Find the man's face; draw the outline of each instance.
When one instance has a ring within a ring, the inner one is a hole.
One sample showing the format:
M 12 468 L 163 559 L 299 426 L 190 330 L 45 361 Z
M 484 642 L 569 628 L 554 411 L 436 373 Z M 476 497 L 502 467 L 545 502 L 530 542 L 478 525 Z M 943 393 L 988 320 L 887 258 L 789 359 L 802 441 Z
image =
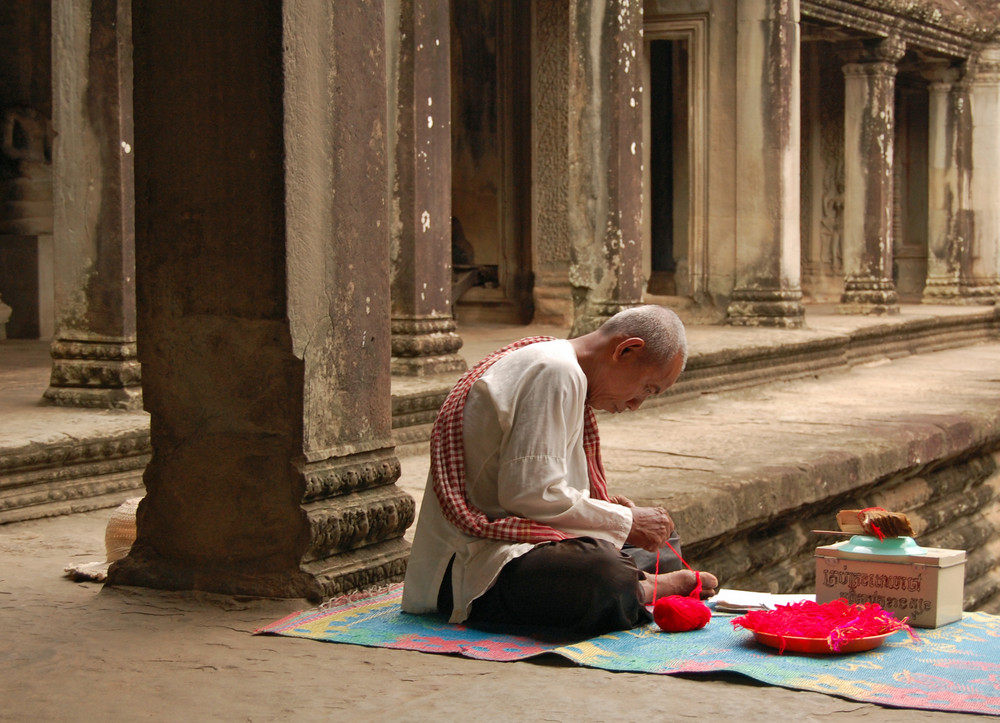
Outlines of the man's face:
M 613 356 L 602 365 L 598 374 L 588 381 L 587 402 L 595 409 L 615 413 L 638 409 L 648 397 L 661 393 L 674 384 L 681 373 L 683 360 L 678 353 L 666 366 L 646 363 L 641 349 L 626 348 L 623 353 L 620 346 Z

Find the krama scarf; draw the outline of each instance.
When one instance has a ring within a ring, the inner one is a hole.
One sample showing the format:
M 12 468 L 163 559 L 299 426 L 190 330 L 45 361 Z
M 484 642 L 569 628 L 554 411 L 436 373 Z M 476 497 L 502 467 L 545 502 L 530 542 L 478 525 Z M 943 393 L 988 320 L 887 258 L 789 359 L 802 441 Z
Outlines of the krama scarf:
M 511 516 L 491 520 L 469 502 L 466 489 L 463 431 L 463 415 L 466 399 L 474 383 L 497 361 L 508 353 L 533 343 L 552 341 L 554 337 L 536 336 L 519 340 L 492 353 L 463 375 L 449 394 L 438 413 L 433 429 L 431 443 L 431 465 L 434 490 L 446 518 L 464 533 L 478 537 L 504 541 L 533 543 L 562 540 L 572 536 L 551 527 L 523 518 Z M 609 501 L 605 475 L 600 453 L 600 446 L 596 417 L 592 408 L 585 406 L 583 444 L 588 467 L 591 498 Z

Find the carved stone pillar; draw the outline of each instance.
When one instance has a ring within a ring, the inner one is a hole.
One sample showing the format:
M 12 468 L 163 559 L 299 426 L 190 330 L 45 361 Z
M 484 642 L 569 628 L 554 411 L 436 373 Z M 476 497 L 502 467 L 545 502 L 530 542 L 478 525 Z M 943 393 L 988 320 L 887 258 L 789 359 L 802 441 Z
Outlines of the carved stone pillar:
M 563 0 L 534 0 L 534 27 L 532 49 L 532 125 L 531 135 L 532 191 L 532 267 L 535 273 L 534 294 L 536 323 L 570 326 L 573 321 L 573 294 L 569 279 L 571 239 L 569 224 L 569 16 L 570 4 Z
M 922 303 L 963 303 L 962 290 L 963 269 L 968 269 L 968 243 L 969 183 L 972 167 L 967 145 L 970 138 L 968 98 L 963 85 L 958 85 L 961 73 L 959 68 L 947 65 L 926 70 L 924 76 L 929 80 L 928 159 L 928 268 Z
M 970 192 L 971 215 L 970 252 L 971 261 L 968 276 L 963 283 L 963 294 L 969 303 L 995 304 L 1000 301 L 1000 46 L 991 46 L 980 52 L 970 78 L 970 89 L 973 169 Z
M 906 45 L 896 37 L 867 43 L 855 62 L 845 64 L 845 152 L 844 248 L 845 288 L 837 312 L 852 314 L 899 314 L 898 296 L 892 279 L 894 96 L 896 64 L 903 56 Z
M 451 216 L 451 140 L 450 121 L 449 4 L 432 0 L 402 0 L 399 6 L 398 35 L 397 64 L 390 72 L 395 86 L 395 126 L 393 130 L 393 202 L 390 238 L 392 266 L 392 373 L 413 376 L 465 370 L 465 361 L 456 353 L 463 343 L 456 332 L 452 303 Z
M 50 385 L 43 397 L 59 405 L 112 408 L 142 408 L 140 370 L 136 352 L 134 225 L 132 130 L 131 3 L 126 0 L 76 2 L 59 0 L 52 3 L 53 45 L 53 217 L 55 328 L 51 351 L 53 360 Z
M 800 281 L 800 123 L 799 3 L 795 0 L 740 0 L 737 36 L 737 117 L 736 166 L 737 190 L 737 276 L 727 320 L 729 324 L 794 328 L 802 326 L 804 319 Z
M 133 0 L 136 81 L 136 191 L 139 351 L 143 363 L 145 400 L 151 419 L 152 457 L 144 476 L 147 493 L 137 512 L 137 538 L 129 555 L 110 567 L 109 583 L 239 594 L 317 598 L 401 579 L 409 549 L 401 535 L 413 519 L 414 501 L 393 484 L 400 473 L 391 433 L 387 111 L 384 5 L 350 0 L 220 0 L 210 3 L 165 3 L 158 0 Z
M 642 192 L 642 85 L 640 61 L 643 52 L 641 3 L 624 0 L 570 0 L 569 175 L 569 227 L 571 246 L 570 282 L 573 286 L 575 318 L 571 334 L 579 335 L 590 331 L 621 309 L 641 303 L 643 282 L 641 236 Z

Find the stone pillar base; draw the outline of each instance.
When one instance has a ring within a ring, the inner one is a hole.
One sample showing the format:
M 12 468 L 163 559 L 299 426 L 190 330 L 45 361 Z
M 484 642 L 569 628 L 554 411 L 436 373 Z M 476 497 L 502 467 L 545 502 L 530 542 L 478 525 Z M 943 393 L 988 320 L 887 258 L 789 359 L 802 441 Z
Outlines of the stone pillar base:
M 382 586 L 396 582 L 401 582 L 404 578 L 410 551 L 410 544 L 400 538 L 367 547 L 360 551 L 343 553 L 323 560 L 315 561 L 305 564 L 303 568 L 320 590 L 323 598 L 327 599 L 348 593 L 352 591 Z
M 303 557 L 304 562 L 314 562 L 320 560 L 331 560 L 346 552 L 370 547 L 390 540 L 402 538 L 406 530 L 415 518 L 415 500 L 393 484 L 348 495 L 321 500 L 304 505 L 311 532 L 310 546 Z
M 800 328 L 804 325 L 805 317 L 801 291 L 788 291 L 745 289 L 737 289 L 733 293 L 727 312 L 726 324 L 738 326 L 761 326 L 785 328 Z
M 306 571 L 263 571 L 258 562 L 222 566 L 197 560 L 185 561 L 162 558 L 150 549 L 136 544 L 126 557 L 111 564 L 108 573 L 108 585 L 123 585 L 168 590 L 196 590 L 227 595 L 250 595 L 260 597 L 289 598 L 303 598 L 316 602 L 322 600 L 322 586 Z
M 959 305 L 967 303 L 963 298 L 960 282 L 954 278 L 927 278 L 921 300 L 922 304 L 952 304 Z
M 849 278 L 845 283 L 845 290 L 837 307 L 837 313 L 844 314 L 869 315 L 893 315 L 899 313 L 898 296 L 892 281 L 885 279 L 859 278 Z
M 931 278 L 927 280 L 922 300 L 926 304 L 973 305 L 994 305 L 1000 302 L 1000 280 L 973 280 L 939 279 Z
M 402 539 L 406 529 L 414 522 L 416 505 L 413 498 L 394 484 L 402 469 L 392 447 L 307 463 L 303 472 L 306 482 L 303 508 L 309 523 L 310 543 L 302 558 L 302 567 L 326 597 L 402 580 L 409 554 L 409 544 Z
M 402 581 L 411 547 L 402 537 L 415 518 L 414 499 L 394 484 L 400 473 L 400 464 L 391 449 L 369 452 L 305 464 L 302 473 L 306 483 L 303 510 L 308 521 L 309 542 L 298 569 L 289 569 L 287 560 L 248 560 L 222 565 L 215 561 L 163 559 L 150 548 L 138 542 L 127 557 L 115 563 L 109 571 L 109 583 L 113 585 L 131 585 L 173 590 L 198 590 L 223 594 L 274 597 L 299 597 L 318 600 L 360 589 Z
M 44 399 L 56 405 L 95 408 L 142 409 L 141 367 L 136 354 L 136 342 L 129 340 L 55 340 L 50 348 L 53 361 L 49 387 L 43 394 Z
M 451 319 L 394 319 L 391 323 L 391 372 L 396 375 L 407 376 L 422 376 L 445 373 L 466 371 L 467 366 L 465 360 L 455 352 L 462 347 L 462 339 L 456 332 L 456 322 Z
M 963 285 L 961 291 L 966 304 L 993 305 L 1000 303 L 1000 279 L 991 279 L 993 280 L 972 281 Z

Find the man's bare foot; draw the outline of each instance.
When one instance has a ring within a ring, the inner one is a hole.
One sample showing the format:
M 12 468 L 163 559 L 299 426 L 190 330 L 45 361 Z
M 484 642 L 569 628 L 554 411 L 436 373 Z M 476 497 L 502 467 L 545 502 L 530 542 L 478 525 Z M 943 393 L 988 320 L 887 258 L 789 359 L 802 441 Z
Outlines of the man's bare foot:
M 696 576 L 694 571 L 688 570 L 680 570 L 655 576 L 647 574 L 646 578 L 639 583 L 642 589 L 644 604 L 651 604 L 654 599 L 654 577 L 656 582 L 655 587 L 655 597 L 658 598 L 670 595 L 689 595 L 696 585 Z M 717 579 L 712 573 L 700 572 L 702 587 L 700 598 L 705 599 L 714 596 L 719 583 Z

